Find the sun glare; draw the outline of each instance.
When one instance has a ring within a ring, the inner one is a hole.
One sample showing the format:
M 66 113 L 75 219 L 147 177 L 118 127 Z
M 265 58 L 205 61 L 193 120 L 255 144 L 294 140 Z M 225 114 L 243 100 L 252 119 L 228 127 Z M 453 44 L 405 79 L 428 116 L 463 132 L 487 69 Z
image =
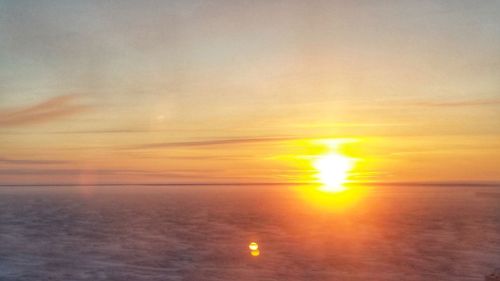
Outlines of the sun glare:
M 351 146 L 359 140 L 347 139 L 318 139 L 311 143 L 312 151 L 309 161 L 309 167 L 313 169 L 309 175 L 309 179 L 315 180 L 314 189 L 311 185 L 301 186 L 297 187 L 298 194 L 309 202 L 313 203 L 313 207 L 319 207 L 322 211 L 331 212 L 343 212 L 358 204 L 366 191 L 366 188 L 352 181 L 359 173 L 356 169 L 358 169 L 361 159 L 350 155 L 357 155 L 355 149 Z
M 338 192 L 343 191 L 347 188 L 343 185 L 346 183 L 349 172 L 353 169 L 354 164 L 353 159 L 350 158 L 335 152 L 331 152 L 325 155 L 320 156 L 314 161 L 313 165 L 317 171 L 316 175 L 317 179 L 322 185 L 321 190 L 329 192 Z

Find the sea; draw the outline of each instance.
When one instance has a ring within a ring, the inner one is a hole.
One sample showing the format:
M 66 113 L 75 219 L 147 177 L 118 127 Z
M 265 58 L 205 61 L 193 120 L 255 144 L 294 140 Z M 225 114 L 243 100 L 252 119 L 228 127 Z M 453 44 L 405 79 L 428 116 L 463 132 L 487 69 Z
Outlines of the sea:
M 271 185 L 192 185 L 138 186 L 0 186 L 0 281 L 82 280 L 151 281 L 169 280 L 198 281 L 345 280 L 349 281 L 480 280 L 500 265 L 500 188 L 492 186 L 455 185 L 409 186 L 361 186 L 339 193 L 324 192 L 313 186 Z M 258 250 L 248 249 L 251 242 L 258 244 Z

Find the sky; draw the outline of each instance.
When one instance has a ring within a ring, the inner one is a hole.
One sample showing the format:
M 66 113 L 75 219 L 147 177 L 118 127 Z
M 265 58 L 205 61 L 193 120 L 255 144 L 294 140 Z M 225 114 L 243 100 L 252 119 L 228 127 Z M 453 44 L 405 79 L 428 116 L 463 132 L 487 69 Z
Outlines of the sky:
M 337 149 L 357 162 L 349 176 L 352 181 L 371 182 L 485 182 L 500 181 L 500 1 L 487 0 L 381 1 L 201 1 L 197 0 L 169 1 L 10 1 L 0 0 L 0 184 L 194 183 L 308 182 L 314 172 L 313 159 L 328 150 L 328 143 L 339 143 Z

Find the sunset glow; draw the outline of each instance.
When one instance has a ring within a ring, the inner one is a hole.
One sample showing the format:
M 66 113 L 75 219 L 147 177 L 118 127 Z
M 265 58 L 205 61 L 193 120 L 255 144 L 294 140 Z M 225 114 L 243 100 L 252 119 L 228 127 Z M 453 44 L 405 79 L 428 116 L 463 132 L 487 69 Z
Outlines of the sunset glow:
M 1 66 L 0 131 L 1 135 L 0 184 L 69 184 L 73 185 L 195 183 L 321 183 L 326 191 L 340 191 L 346 181 L 394 182 L 499 181 L 500 129 L 497 64 L 491 62 L 498 56 L 498 17 L 494 2 L 475 3 L 479 9 L 467 9 L 468 19 L 460 13 L 449 18 L 440 16 L 441 5 L 399 2 L 378 6 L 370 1 L 349 3 L 321 1 L 313 5 L 306 1 L 264 1 L 247 6 L 240 2 L 181 1 L 174 5 L 167 1 L 122 3 L 118 1 L 101 6 L 87 2 L 57 1 L 52 5 L 41 2 L 6 1 L 0 10 L 0 57 L 7 59 Z M 362 143 L 354 145 L 355 153 L 334 150 L 341 138 L 363 139 Z M 33 34 L 33 22 L 47 28 Z M 425 15 L 414 18 L 406 13 Z
M 34 281 L 45 280 L 139 280 L 261 281 L 368 280 L 392 281 L 409 280 L 480 280 L 500 264 L 500 32 L 500 0 L 413 0 L 397 1 L 285 0 L 273 1 L 223 0 L 0 0 L 0 280 Z

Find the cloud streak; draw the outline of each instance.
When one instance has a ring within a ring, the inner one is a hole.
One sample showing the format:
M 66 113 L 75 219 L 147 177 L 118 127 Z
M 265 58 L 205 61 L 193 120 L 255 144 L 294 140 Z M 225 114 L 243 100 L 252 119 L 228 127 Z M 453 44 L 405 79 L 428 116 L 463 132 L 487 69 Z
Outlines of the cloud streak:
M 149 149 L 164 148 L 187 147 L 197 147 L 216 146 L 235 145 L 250 144 L 261 143 L 276 142 L 294 140 L 298 138 L 290 137 L 255 137 L 253 138 L 244 138 L 222 139 L 209 140 L 195 141 L 173 142 L 153 143 L 134 146 L 127 148 L 136 149 Z
M 66 164 L 71 163 L 70 161 L 58 160 L 42 160 L 22 159 L 16 159 L 0 158 L 0 163 L 9 164 L 31 165 L 51 165 Z
M 76 103 L 77 95 L 64 95 L 51 98 L 47 100 L 37 104 L 23 108 L 10 109 L 0 112 L 0 127 L 10 127 L 35 124 L 47 122 L 59 119 L 79 113 L 87 110 L 89 106 Z
M 180 179 L 193 179 L 194 176 L 199 175 L 199 173 L 195 171 L 182 170 L 180 171 L 154 171 L 144 170 L 122 169 L 115 169 L 111 168 L 101 169 L 96 168 L 96 169 L 60 168 L 53 169 L 39 168 L 2 168 L 0 171 L 0 184 L 3 176 L 30 176 L 57 177 L 66 176 L 70 177 L 87 176 L 107 177 L 112 176 L 129 176 L 142 178 L 143 177 L 149 178 Z
M 472 100 L 450 101 L 428 101 L 416 102 L 410 105 L 418 106 L 439 107 L 459 107 L 482 106 L 491 106 L 500 105 L 500 99 L 483 99 L 479 100 Z

